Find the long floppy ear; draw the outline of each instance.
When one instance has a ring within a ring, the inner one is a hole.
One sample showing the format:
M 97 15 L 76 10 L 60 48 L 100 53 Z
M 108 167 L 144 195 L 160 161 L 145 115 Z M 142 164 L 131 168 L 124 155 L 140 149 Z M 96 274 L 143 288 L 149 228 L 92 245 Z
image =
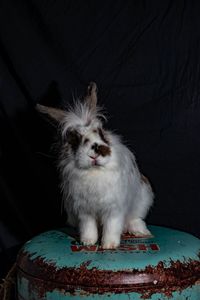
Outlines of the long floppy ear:
M 58 122 L 62 122 L 65 116 L 66 116 L 66 112 L 63 110 L 55 108 L 45 106 L 38 104 L 37 103 L 36 108 L 40 113 L 43 113 L 49 116 L 53 119 L 57 121 Z
M 97 100 L 97 86 L 95 82 L 90 82 L 88 87 L 87 88 L 87 93 L 85 99 L 85 101 L 91 110 L 96 110 Z

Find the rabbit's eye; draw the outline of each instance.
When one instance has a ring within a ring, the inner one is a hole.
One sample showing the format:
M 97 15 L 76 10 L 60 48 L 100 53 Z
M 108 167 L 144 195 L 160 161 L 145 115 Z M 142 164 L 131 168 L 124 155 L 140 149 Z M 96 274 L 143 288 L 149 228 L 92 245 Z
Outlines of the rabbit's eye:
M 88 143 L 90 141 L 88 140 L 90 139 L 86 138 L 83 143 L 84 145 Z
M 80 134 L 75 130 L 68 130 L 66 136 L 68 144 L 70 144 L 72 148 L 73 151 L 76 152 L 82 140 L 82 138 L 81 134 Z

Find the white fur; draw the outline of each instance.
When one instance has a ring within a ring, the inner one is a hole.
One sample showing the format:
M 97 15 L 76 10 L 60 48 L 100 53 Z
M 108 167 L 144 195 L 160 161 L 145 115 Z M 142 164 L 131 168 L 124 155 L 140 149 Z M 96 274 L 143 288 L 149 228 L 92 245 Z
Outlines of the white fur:
M 138 169 L 134 155 L 121 141 L 119 137 L 111 132 L 104 130 L 104 135 L 109 142 L 109 146 L 111 151 L 110 155 L 103 156 L 99 155 L 96 160 L 96 165 L 92 158 L 95 154 L 91 147 L 95 143 L 107 146 L 107 143 L 100 138 L 99 134 L 94 132 L 98 127 L 102 128 L 102 123 L 100 119 L 100 111 L 91 110 L 86 104 L 82 104 L 78 102 L 75 106 L 75 108 L 68 111 L 62 125 L 62 134 L 64 137 L 69 129 L 75 130 L 83 136 L 82 141 L 75 153 L 67 142 L 63 144 L 59 165 L 62 177 L 62 183 L 64 206 L 68 216 L 68 221 L 70 225 L 79 227 L 80 235 L 80 239 L 85 245 L 96 244 L 98 237 L 98 229 L 102 225 L 102 246 L 107 249 L 111 248 L 115 248 L 119 245 L 121 233 L 127 231 L 139 235 L 150 235 L 144 221 L 149 209 L 153 202 L 153 193 L 149 184 L 142 180 L 141 175 Z M 84 143 L 85 138 L 90 141 Z

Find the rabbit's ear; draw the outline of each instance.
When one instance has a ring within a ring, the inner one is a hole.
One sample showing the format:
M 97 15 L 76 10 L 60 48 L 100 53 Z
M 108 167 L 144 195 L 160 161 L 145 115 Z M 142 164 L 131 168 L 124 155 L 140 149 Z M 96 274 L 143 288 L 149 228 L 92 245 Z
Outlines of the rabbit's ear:
M 87 93 L 85 98 L 85 102 L 86 102 L 90 109 L 95 110 L 96 110 L 97 100 L 97 87 L 95 82 L 90 82 L 89 86 L 87 88 Z
M 65 116 L 66 116 L 66 112 L 63 110 L 51 107 L 44 106 L 39 104 L 38 105 L 37 103 L 36 108 L 40 113 L 43 113 L 49 116 L 53 119 L 57 121 L 58 122 L 62 122 Z

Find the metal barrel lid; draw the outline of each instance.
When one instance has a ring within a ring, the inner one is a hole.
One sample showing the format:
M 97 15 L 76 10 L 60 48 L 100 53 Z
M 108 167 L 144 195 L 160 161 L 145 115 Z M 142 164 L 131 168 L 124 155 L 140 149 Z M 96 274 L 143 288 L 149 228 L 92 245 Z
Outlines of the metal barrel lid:
M 41 234 L 26 243 L 18 254 L 17 262 L 19 271 L 38 279 L 54 283 L 52 289 L 57 285 L 66 286 L 69 291 L 77 288 L 94 293 L 101 293 L 112 292 L 116 293 L 131 292 L 139 292 L 147 295 L 157 292 L 162 292 L 165 288 L 165 293 L 170 295 L 174 290 L 181 290 L 194 285 L 199 284 L 200 276 L 200 240 L 197 238 L 187 233 L 163 227 L 155 226 L 148 226 L 153 237 L 135 237 L 128 234 L 124 234 L 121 239 L 121 245 L 115 250 L 103 250 L 98 244 L 91 246 L 84 246 L 78 242 L 78 235 L 73 229 L 69 228 L 48 231 Z

